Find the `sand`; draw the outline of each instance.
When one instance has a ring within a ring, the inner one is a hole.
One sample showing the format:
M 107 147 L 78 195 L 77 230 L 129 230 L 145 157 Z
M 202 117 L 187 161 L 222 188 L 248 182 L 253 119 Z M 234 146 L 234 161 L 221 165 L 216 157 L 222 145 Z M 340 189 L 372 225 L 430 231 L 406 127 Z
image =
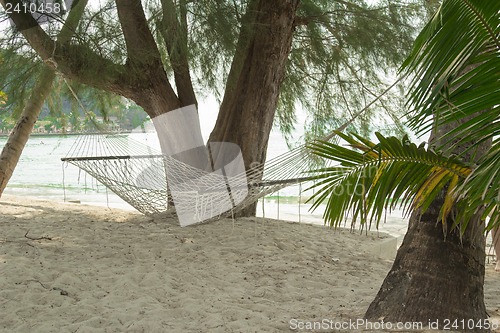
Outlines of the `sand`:
M 396 245 L 394 237 L 373 232 L 367 235 L 317 226 L 258 218 L 224 219 L 212 223 L 182 228 L 170 217 L 152 219 L 133 212 L 98 207 L 38 200 L 24 197 L 3 196 L 0 205 L 0 331 L 5 332 L 286 332 L 300 325 L 325 319 L 340 323 L 361 318 L 390 268 Z M 500 277 L 492 264 L 487 267 L 485 286 L 485 299 L 488 311 L 493 318 L 500 319 Z

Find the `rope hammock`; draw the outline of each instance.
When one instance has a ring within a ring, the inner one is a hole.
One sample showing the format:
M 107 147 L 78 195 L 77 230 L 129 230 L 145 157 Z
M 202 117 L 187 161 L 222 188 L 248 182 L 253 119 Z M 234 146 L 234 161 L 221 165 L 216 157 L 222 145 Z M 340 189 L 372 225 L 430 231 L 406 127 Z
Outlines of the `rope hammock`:
M 129 136 L 110 133 L 98 133 L 89 135 L 82 135 L 75 142 L 66 156 L 60 160 L 66 163 L 70 163 L 85 171 L 140 212 L 149 215 L 161 214 L 170 211 L 175 201 L 175 211 L 178 216 L 192 216 L 194 223 L 235 213 L 267 195 L 276 192 L 285 187 L 310 181 L 314 175 L 306 172 L 311 170 L 312 163 L 310 152 L 306 143 L 268 161 L 263 165 L 258 165 L 240 173 L 226 174 L 223 168 L 214 171 L 193 166 L 184 162 L 177 155 L 168 156 L 144 143 L 135 140 Z M 342 131 L 395 85 L 399 79 L 337 130 Z M 335 134 L 330 134 L 320 139 L 325 141 L 336 140 Z
M 291 185 L 310 180 L 311 176 L 303 176 L 310 164 L 306 146 L 300 146 L 267 162 L 265 167 L 257 166 L 243 173 L 229 177 L 195 168 L 172 157 L 164 155 L 150 147 L 129 137 L 113 134 L 94 134 L 79 137 L 67 155 L 62 161 L 70 163 L 85 171 L 140 212 L 149 215 L 164 213 L 173 207 L 171 192 L 183 194 L 191 199 L 184 202 L 196 202 L 195 207 L 181 207 L 178 203 L 183 201 L 177 199 L 175 207 L 178 215 L 185 211 L 195 211 L 198 217 L 207 216 L 219 217 L 223 214 L 229 212 L 235 213 L 264 196 Z M 238 202 L 234 206 L 220 205 L 228 200 L 221 200 L 229 195 L 232 197 L 230 202 Z M 227 178 L 232 185 L 228 191 Z

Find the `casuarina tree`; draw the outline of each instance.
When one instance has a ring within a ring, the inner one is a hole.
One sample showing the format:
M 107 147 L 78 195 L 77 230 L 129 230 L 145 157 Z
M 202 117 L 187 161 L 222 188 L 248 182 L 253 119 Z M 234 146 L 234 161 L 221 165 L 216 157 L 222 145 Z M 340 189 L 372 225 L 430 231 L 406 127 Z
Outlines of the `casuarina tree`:
M 219 115 L 209 140 L 231 142 L 239 144 L 247 169 L 254 163 L 264 163 L 270 130 L 276 117 L 284 132 L 290 131 L 294 124 L 294 108 L 303 107 L 313 113 L 310 129 L 318 131 L 335 124 L 379 92 L 384 84 L 384 72 L 378 69 L 395 68 L 410 48 L 416 17 L 424 12 L 417 0 L 405 2 L 383 1 L 373 7 L 362 1 L 287 0 L 207 1 L 167 0 L 142 2 L 138 0 L 103 1 L 100 8 L 88 7 L 71 43 L 57 41 L 46 27 L 51 24 L 41 25 L 29 14 L 13 11 L 8 13 L 16 28 L 45 63 L 69 79 L 121 95 L 136 102 L 152 118 L 184 106 L 197 105 L 200 91 L 217 96 L 220 101 Z M 172 143 L 190 141 L 199 145 L 203 144 L 201 134 L 196 131 L 172 126 L 165 134 L 164 142 Z M 22 0 L 1 0 L 5 9 L 20 4 Z M 388 99 L 377 106 L 391 109 L 394 99 Z M 254 212 L 252 206 L 246 213 Z

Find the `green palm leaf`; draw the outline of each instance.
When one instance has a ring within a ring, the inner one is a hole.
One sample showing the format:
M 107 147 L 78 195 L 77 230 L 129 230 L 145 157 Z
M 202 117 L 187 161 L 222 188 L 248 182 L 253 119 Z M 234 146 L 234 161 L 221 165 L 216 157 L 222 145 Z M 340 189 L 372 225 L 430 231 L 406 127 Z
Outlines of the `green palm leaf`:
M 4 92 L 0 90 L 0 105 L 5 104 L 6 99 L 7 101 L 7 96 Z
M 483 219 L 490 218 L 486 229 L 490 230 L 494 227 L 500 225 L 500 139 L 496 139 L 493 146 L 485 157 L 481 159 L 478 166 L 464 182 L 457 191 L 460 193 L 460 199 L 468 202 L 467 209 L 460 210 L 461 214 L 460 219 L 465 220 L 471 219 L 473 214 L 478 213 L 482 213 Z
M 500 134 L 500 17 L 500 1 L 468 0 L 448 0 L 443 2 L 441 7 L 417 38 L 413 51 L 403 65 L 404 71 L 413 75 L 409 103 L 412 109 L 410 126 L 422 134 L 433 127 L 452 122 L 461 122 L 459 126 L 446 135 L 444 142 L 450 150 L 465 142 L 480 142 Z
M 318 141 L 312 143 L 308 146 L 315 155 L 340 163 L 336 166 L 314 170 L 316 182 L 312 187 L 319 189 L 310 199 L 313 203 L 312 209 L 316 209 L 326 199 L 325 222 L 335 227 L 340 225 L 348 212 L 352 213 L 355 222 L 358 216 L 362 224 L 376 222 L 377 226 L 385 210 L 402 206 L 406 211 L 418 208 L 426 210 L 430 204 L 443 190 L 447 189 L 439 220 L 445 221 L 459 198 L 456 189 L 471 174 L 472 166 L 452 157 L 445 157 L 433 151 L 425 149 L 424 145 L 417 146 L 406 137 L 401 140 L 376 133 L 379 143 L 373 143 L 356 135 L 350 136 L 340 133 L 336 133 L 355 149 L 350 149 L 330 142 Z
M 488 228 L 499 223 L 500 181 L 500 139 L 500 58 L 500 1 L 468 0 L 446 0 L 433 18 L 418 37 L 413 50 L 403 66 L 404 71 L 413 74 L 409 103 L 412 108 L 410 126 L 421 133 L 446 124 L 453 123 L 455 127 L 438 140 L 442 143 L 439 148 L 449 153 L 455 151 L 457 147 L 469 146 L 461 153 L 466 153 L 485 140 L 493 139 L 493 145 L 489 152 L 478 162 L 478 166 L 460 187 L 461 199 L 467 199 L 468 204 L 467 209 L 461 209 L 458 219 L 469 220 L 473 214 L 483 212 L 483 218 L 490 217 Z

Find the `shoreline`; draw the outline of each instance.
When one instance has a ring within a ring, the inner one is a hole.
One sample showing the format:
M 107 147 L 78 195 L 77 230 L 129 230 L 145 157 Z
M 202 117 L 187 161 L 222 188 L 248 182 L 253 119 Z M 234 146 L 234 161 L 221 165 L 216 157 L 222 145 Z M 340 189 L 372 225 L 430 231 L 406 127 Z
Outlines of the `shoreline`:
M 112 132 L 114 131 L 94 132 L 77 132 L 55 133 L 39 133 L 33 132 L 30 134 L 30 138 L 33 137 L 65 137 L 70 136 L 91 135 L 97 135 L 110 134 L 123 135 L 130 134 L 134 131 L 130 130 L 125 130 L 127 131 Z M 11 133 L 0 133 L 0 138 L 8 138 L 10 134 Z
M 299 207 L 298 196 L 290 195 L 282 195 L 278 201 L 277 195 L 273 195 L 264 197 L 264 209 L 263 211 L 262 198 L 258 201 L 256 216 L 302 223 L 311 223 L 317 225 L 324 225 L 324 220 L 322 216 L 324 209 L 324 205 L 312 212 L 308 209 L 313 205 L 301 202 Z M 89 189 L 89 194 L 81 190 L 74 193 L 68 185 L 66 188 L 66 201 L 80 201 L 81 204 L 120 209 L 131 211 L 136 211 L 134 208 L 110 191 L 106 195 L 106 189 L 103 185 L 99 185 L 100 189 L 99 193 L 94 193 L 95 189 Z M 9 195 L 23 197 L 32 197 L 44 200 L 51 200 L 64 202 L 65 198 L 64 190 L 58 187 L 56 188 L 48 187 L 53 192 L 41 191 L 34 196 L 30 195 L 34 190 L 39 189 L 37 185 L 30 186 L 19 184 L 15 184 L 7 187 L 5 193 Z M 397 210 L 387 215 L 387 222 L 381 221 L 378 232 L 386 233 L 398 238 L 399 244 L 406 232 L 407 224 L 407 218 L 403 217 L 402 211 Z M 371 231 L 377 232 L 377 230 L 374 226 Z

